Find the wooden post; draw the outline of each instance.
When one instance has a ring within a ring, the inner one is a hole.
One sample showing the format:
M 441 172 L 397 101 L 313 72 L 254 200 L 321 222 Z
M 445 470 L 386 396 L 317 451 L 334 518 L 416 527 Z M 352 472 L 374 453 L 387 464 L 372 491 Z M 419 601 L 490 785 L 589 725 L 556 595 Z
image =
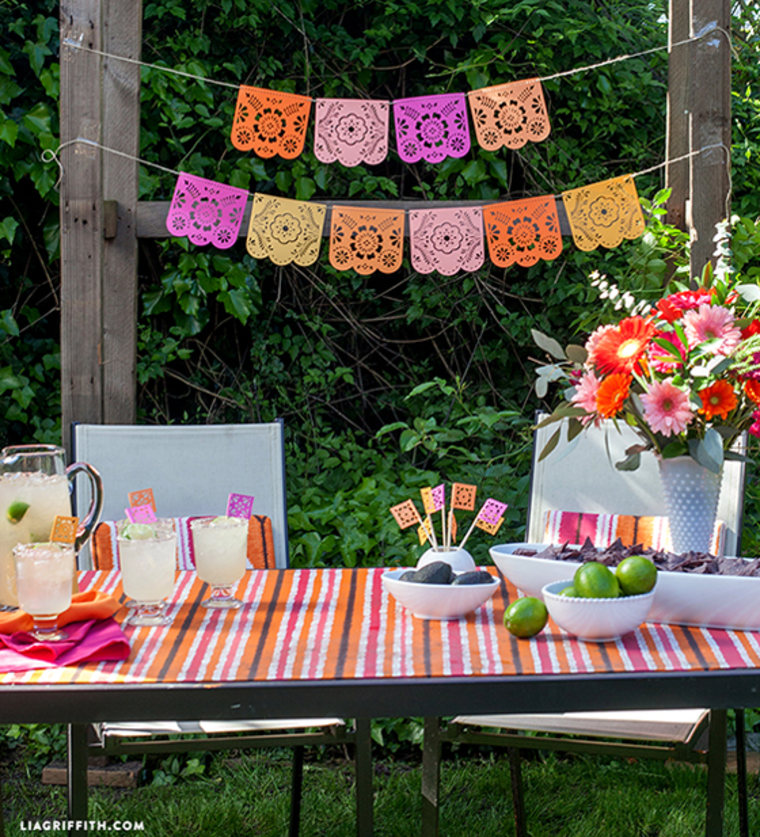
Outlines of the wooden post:
M 101 152 L 93 147 L 73 144 L 62 149 L 61 160 L 64 171 L 61 186 L 60 209 L 61 233 L 61 370 L 62 424 L 64 444 L 68 442 L 68 427 L 72 420 L 102 422 L 101 338 L 102 318 L 101 274 L 103 245 L 102 224 Z M 62 45 L 60 68 L 60 117 L 62 146 L 79 136 L 101 142 L 101 59 L 92 53 L 69 49 Z M 93 49 L 101 49 L 101 3 L 97 0 L 62 0 L 60 7 L 60 40 L 71 39 Z
M 138 246 L 136 227 L 136 212 L 138 193 L 138 165 L 136 161 L 103 152 L 103 192 L 107 219 L 115 221 L 114 227 L 105 229 L 102 288 L 103 310 L 102 366 L 104 423 L 134 423 L 136 416 L 136 345 Z M 112 59 L 103 59 L 103 144 L 134 157 L 139 156 L 140 106 L 140 66 Z M 103 0 L 103 50 L 108 53 L 139 60 L 141 52 L 142 26 L 142 0 Z
M 137 162 L 75 142 L 62 150 L 63 175 L 61 192 L 61 338 L 62 425 L 64 444 L 68 444 L 70 422 L 135 422 L 135 392 L 137 265 L 136 211 L 138 187 Z M 61 7 L 61 144 L 83 137 L 136 158 L 139 144 L 139 67 L 66 46 L 69 40 L 87 48 L 135 58 L 140 58 L 142 0 L 63 0 Z
M 670 0 L 670 21 L 669 43 L 674 44 L 712 29 L 693 43 L 674 47 L 670 53 L 667 124 L 666 183 L 673 190 L 668 205 L 667 221 L 690 232 L 691 244 L 690 268 L 692 277 L 698 276 L 713 254 L 715 225 L 728 216 L 731 127 L 730 74 L 731 65 L 728 38 L 719 30 L 730 31 L 730 0 Z M 671 163 L 673 159 L 691 153 L 695 154 L 687 160 Z M 706 146 L 725 146 L 702 151 Z

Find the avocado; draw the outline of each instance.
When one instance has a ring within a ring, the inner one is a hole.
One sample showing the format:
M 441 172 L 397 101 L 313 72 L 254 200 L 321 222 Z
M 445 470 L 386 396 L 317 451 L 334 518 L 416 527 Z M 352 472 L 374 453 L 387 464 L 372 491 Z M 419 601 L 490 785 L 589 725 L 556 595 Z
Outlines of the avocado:
M 415 581 L 415 577 L 416 573 L 415 570 L 408 570 L 400 576 L 398 580 L 403 581 Z
M 490 584 L 493 580 L 494 577 L 488 572 L 481 570 L 476 570 L 472 571 L 467 571 L 456 576 L 452 583 L 454 585 Z
M 451 567 L 448 563 L 441 561 L 434 561 L 416 570 L 415 575 L 413 580 L 418 583 L 439 584 L 450 584 L 452 580 L 453 574 Z

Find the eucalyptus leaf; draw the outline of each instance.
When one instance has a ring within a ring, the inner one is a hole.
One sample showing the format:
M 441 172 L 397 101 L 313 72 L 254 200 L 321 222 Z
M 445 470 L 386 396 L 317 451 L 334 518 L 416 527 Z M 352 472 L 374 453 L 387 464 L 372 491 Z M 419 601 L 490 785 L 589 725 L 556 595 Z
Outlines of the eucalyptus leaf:
M 557 430 L 553 433 L 540 453 L 538 460 L 540 462 L 550 454 L 557 446 L 560 440 L 561 428 L 557 428 Z
M 531 335 L 537 346 L 559 360 L 566 360 L 566 355 L 562 347 L 557 340 L 534 329 L 531 329 Z
M 745 300 L 749 302 L 755 302 L 760 301 L 760 286 L 756 284 L 738 284 L 735 289 L 742 297 Z
M 639 451 L 636 451 L 631 453 L 624 459 L 614 464 L 616 469 L 622 471 L 633 471 L 639 468 L 641 460 L 641 455 Z
M 567 437 L 569 442 L 576 438 L 584 429 L 584 425 L 578 419 L 574 418 L 570 418 L 568 424 L 568 430 Z
M 548 380 L 544 377 L 538 377 L 535 382 L 535 388 L 536 394 L 539 398 L 543 398 L 547 396 L 548 390 Z
M 588 354 L 584 346 L 574 344 L 569 344 L 566 349 L 567 358 L 574 363 L 583 364 L 587 361 Z

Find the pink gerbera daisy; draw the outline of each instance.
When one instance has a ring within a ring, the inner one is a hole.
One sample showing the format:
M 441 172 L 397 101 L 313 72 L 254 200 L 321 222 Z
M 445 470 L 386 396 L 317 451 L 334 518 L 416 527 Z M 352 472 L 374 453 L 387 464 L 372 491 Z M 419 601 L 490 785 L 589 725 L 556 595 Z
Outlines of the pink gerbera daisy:
M 598 327 L 591 333 L 586 342 L 585 347 L 587 354 L 587 358 L 586 365 L 594 365 L 596 347 L 601 337 L 606 333 L 616 328 L 616 326 L 612 324 L 607 324 Z
M 718 341 L 711 350 L 714 354 L 729 355 L 742 340 L 741 330 L 735 326 L 733 313 L 724 307 L 701 304 L 697 310 L 686 311 L 683 318 L 685 331 L 690 348 L 709 340 L 714 340 Z
M 651 384 L 647 393 L 641 394 L 641 400 L 644 405 L 644 417 L 653 431 L 668 436 L 682 433 L 694 416 L 689 404 L 688 394 L 673 384 L 672 379 L 669 378 L 661 382 L 656 382 Z
M 581 421 L 585 424 L 589 423 L 596 412 L 596 402 L 600 381 L 593 371 L 588 371 L 581 376 L 580 380 L 576 385 L 576 393 L 570 398 L 571 402 L 584 409 L 590 416 L 581 417 Z

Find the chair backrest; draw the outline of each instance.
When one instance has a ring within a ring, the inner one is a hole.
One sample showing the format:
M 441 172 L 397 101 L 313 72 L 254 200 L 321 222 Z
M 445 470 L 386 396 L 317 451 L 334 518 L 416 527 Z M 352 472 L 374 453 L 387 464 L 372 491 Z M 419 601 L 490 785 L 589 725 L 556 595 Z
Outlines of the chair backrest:
M 104 488 L 103 520 L 124 519 L 129 492 L 152 488 L 159 517 L 181 517 L 224 514 L 229 493 L 254 495 L 253 513 L 271 518 L 276 567 L 288 567 L 288 550 L 283 421 L 268 423 L 224 425 L 114 425 L 72 424 L 72 448 L 75 461 L 88 462 L 100 472 Z M 78 481 L 74 502 L 75 514 L 82 516 L 89 504 L 89 488 L 83 481 Z M 88 567 L 89 555 L 84 555 L 81 564 Z
M 547 511 L 556 510 L 633 515 L 666 515 L 665 505 L 656 459 L 652 454 L 642 454 L 640 468 L 634 471 L 619 471 L 614 464 L 624 458 L 626 448 L 641 441 L 630 427 L 610 421 L 602 422 L 600 427 L 589 426 L 571 442 L 567 442 L 567 420 L 535 429 L 530 496 L 528 511 L 526 541 L 536 543 L 543 542 Z M 736 555 L 740 550 L 744 495 L 745 467 L 743 462 L 726 460 L 724 467 L 717 517 L 725 523 L 725 554 Z M 540 453 L 559 425 L 562 429 L 560 443 L 554 451 L 539 462 Z M 746 453 L 746 436 L 742 436 L 734 449 L 741 453 Z

